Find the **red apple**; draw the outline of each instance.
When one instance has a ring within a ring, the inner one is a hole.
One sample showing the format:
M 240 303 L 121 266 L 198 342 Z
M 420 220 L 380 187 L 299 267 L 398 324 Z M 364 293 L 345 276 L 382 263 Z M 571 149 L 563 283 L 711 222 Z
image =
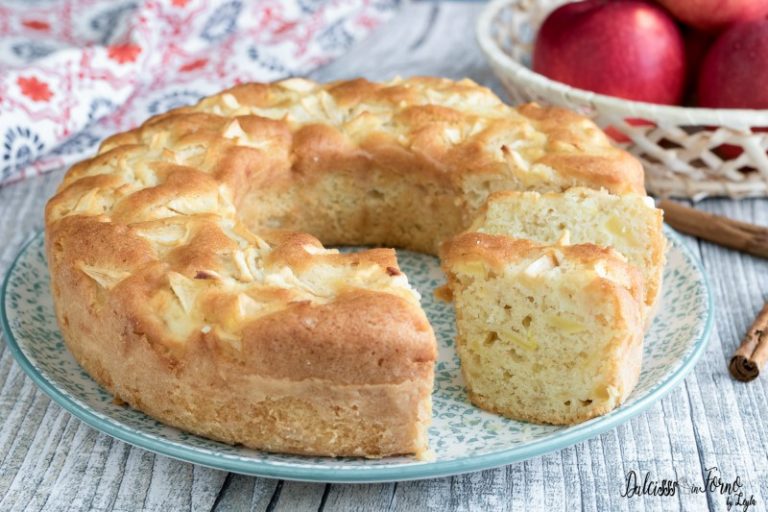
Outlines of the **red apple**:
M 768 109 L 768 20 L 764 19 L 735 25 L 720 36 L 711 47 L 704 60 L 701 67 L 697 92 L 698 104 L 703 107 L 720 108 Z
M 730 144 L 722 144 L 714 148 L 713 152 L 719 156 L 723 160 L 732 160 L 737 158 L 743 153 L 743 149 L 738 146 Z
M 685 104 L 690 105 L 696 105 L 695 93 L 698 82 L 698 78 L 701 65 L 705 57 L 715 38 L 712 34 L 687 27 L 683 27 L 683 34 L 685 42 L 687 66 L 686 67 L 686 93 Z
M 678 104 L 682 98 L 685 82 L 685 48 L 680 29 L 665 10 L 654 4 L 638 0 L 587 0 L 582 2 L 568 3 L 553 11 L 545 20 L 536 39 L 533 58 L 533 69 L 550 78 L 582 89 L 633 100 L 665 104 Z
M 672 13 L 674 17 L 686 24 L 698 29 L 711 32 L 720 31 L 735 23 L 744 22 L 763 18 L 768 15 L 768 0 L 657 0 Z

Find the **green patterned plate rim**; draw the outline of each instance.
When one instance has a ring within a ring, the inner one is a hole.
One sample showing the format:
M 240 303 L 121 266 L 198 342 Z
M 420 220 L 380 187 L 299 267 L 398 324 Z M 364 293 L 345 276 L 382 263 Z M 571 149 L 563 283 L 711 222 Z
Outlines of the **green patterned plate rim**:
M 324 482 L 367 483 L 433 478 L 497 467 L 556 451 L 609 430 L 635 417 L 663 397 L 689 373 L 704 350 L 713 324 L 712 298 L 703 272 L 696 258 L 675 232 L 664 226 L 670 242 L 660 308 L 645 338 L 643 367 L 637 387 L 622 406 L 604 416 L 570 427 L 547 426 L 508 420 L 473 407 L 466 398 L 453 345 L 455 333 L 453 306 L 436 300 L 431 292 L 444 281 L 436 257 L 398 250 L 398 259 L 409 280 L 422 293 L 422 304 L 438 336 L 439 352 L 433 396 L 434 405 L 430 441 L 435 458 L 429 461 L 417 461 L 408 457 L 377 459 L 307 457 L 266 453 L 205 439 L 162 424 L 138 411 L 119 405 L 82 370 L 65 347 L 57 327 L 52 305 L 42 232 L 37 234 L 22 247 L 6 274 L 0 294 L 0 318 L 8 348 L 26 374 L 61 407 L 94 428 L 129 444 L 177 459 L 232 472 L 281 479 Z

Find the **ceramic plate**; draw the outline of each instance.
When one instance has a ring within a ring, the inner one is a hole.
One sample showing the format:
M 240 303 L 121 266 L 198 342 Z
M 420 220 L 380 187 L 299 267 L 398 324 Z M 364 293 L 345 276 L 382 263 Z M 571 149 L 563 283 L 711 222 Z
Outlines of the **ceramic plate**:
M 422 303 L 437 335 L 439 350 L 434 394 L 434 418 L 430 433 L 430 445 L 436 456 L 432 461 L 418 461 L 405 457 L 370 460 L 351 458 L 323 458 L 270 454 L 215 442 L 168 427 L 135 410 L 114 404 L 111 396 L 97 385 L 78 365 L 65 347 L 58 329 L 52 304 L 42 235 L 36 236 L 23 248 L 9 270 L 3 286 L 0 307 L 3 328 L 9 348 L 25 372 L 55 401 L 74 415 L 93 427 L 126 442 L 170 457 L 238 473 L 296 480 L 335 482 L 377 482 L 437 477 L 495 467 L 558 450 L 617 426 L 643 411 L 668 392 L 689 372 L 704 349 L 712 324 L 711 298 L 700 267 L 675 234 L 668 230 L 671 246 L 665 271 L 662 301 L 655 319 L 645 339 L 643 368 L 638 385 L 625 404 L 607 415 L 570 427 L 547 426 L 508 420 L 473 407 L 467 400 L 453 346 L 455 337 L 454 314 L 451 306 L 434 298 L 433 290 L 444 282 L 437 258 L 407 251 L 398 251 L 399 264 L 422 295 Z

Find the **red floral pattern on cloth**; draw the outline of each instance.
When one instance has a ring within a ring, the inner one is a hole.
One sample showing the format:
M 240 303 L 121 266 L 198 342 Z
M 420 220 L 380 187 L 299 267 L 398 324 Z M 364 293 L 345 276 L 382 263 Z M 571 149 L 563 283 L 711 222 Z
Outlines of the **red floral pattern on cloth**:
M 100 141 L 111 133 L 131 128 L 153 114 L 196 101 L 201 97 L 238 83 L 303 75 L 344 52 L 351 44 L 365 36 L 394 12 L 398 0 L 0 0 L 0 186 L 30 175 L 64 167 L 93 153 Z
M 50 25 L 46 22 L 37 20 L 27 20 L 22 22 L 25 27 L 30 29 L 37 30 L 41 30 L 46 31 L 50 29 Z
M 121 64 L 124 64 L 130 62 L 135 62 L 141 52 L 141 48 L 139 46 L 131 44 L 110 46 L 108 49 L 108 54 L 109 58 Z
M 22 94 L 33 101 L 47 101 L 51 98 L 52 94 L 46 82 L 42 82 L 33 76 L 28 78 L 23 76 L 18 78 L 17 83 Z

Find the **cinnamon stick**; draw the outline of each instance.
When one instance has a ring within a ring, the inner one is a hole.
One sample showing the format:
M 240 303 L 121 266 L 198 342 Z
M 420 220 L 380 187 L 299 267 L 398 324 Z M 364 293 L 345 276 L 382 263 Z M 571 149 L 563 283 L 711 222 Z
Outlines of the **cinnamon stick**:
M 706 212 L 669 200 L 663 199 L 658 202 L 658 207 L 664 211 L 664 221 L 677 230 L 720 245 L 748 253 L 763 258 L 768 258 L 768 228 L 739 221 Z
M 768 303 L 766 303 L 756 318 L 746 335 L 742 343 L 735 353 L 730 362 L 729 367 L 730 373 L 738 380 L 745 382 L 749 382 L 757 377 L 768 359 Z

